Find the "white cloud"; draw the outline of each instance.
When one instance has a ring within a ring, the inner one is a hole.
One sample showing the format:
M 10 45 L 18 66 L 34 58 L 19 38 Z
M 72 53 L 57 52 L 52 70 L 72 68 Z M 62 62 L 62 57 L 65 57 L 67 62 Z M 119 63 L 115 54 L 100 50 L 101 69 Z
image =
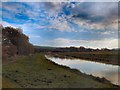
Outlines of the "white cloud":
M 77 24 L 81 27 L 85 27 L 89 29 L 89 30 L 94 29 L 98 30 L 99 29 L 104 29 L 106 27 L 104 26 L 100 23 L 99 24 L 97 23 L 89 23 L 89 20 L 87 21 L 80 19 L 74 19 L 73 22 Z
M 71 28 L 70 27 L 67 21 L 65 20 L 67 19 L 61 18 L 57 18 L 53 20 L 51 20 L 52 24 L 51 26 L 48 26 L 48 28 L 52 28 L 63 32 L 64 31 L 70 32 L 74 32 L 75 30 Z M 63 19 L 64 19 L 64 20 L 63 21 Z M 61 21 L 60 22 L 60 20 L 61 20 Z
M 1 23 L 3 26 L 4 27 L 10 26 L 16 28 L 22 28 L 20 23 L 19 25 L 17 24 L 12 24 L 5 21 L 2 21 Z
M 8 26 L 11 26 L 11 24 L 7 22 L 3 21 L 2 22 L 1 24 L 5 27 Z
M 62 47 L 71 46 L 78 46 L 76 47 L 83 46 L 93 48 L 117 48 L 118 46 L 118 39 L 111 39 L 113 38 L 108 39 L 96 40 L 74 40 L 62 38 L 58 38 L 50 41 L 47 41 L 53 45 L 51 46 L 58 46 Z

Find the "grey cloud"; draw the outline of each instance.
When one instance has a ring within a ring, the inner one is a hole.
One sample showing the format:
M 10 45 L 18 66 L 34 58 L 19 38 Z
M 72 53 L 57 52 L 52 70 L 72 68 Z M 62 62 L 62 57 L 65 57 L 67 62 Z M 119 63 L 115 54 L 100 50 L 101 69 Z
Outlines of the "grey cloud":
M 77 5 L 75 6 L 77 7 L 71 8 L 66 7 L 65 9 L 73 15 L 73 18 L 77 18 L 77 19 L 81 18 L 79 19 L 89 20 L 93 23 L 99 22 L 102 23 L 100 22 L 105 23 L 103 22 L 107 23 L 106 22 L 108 23 L 113 21 L 118 18 L 118 3 L 116 2 L 95 2 L 97 3 L 93 2 L 83 2 L 85 3 L 81 3 Z

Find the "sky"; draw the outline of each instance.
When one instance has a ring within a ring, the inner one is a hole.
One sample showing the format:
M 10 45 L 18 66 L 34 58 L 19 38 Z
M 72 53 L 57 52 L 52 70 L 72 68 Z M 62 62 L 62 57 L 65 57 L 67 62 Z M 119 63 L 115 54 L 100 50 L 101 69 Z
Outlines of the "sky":
M 118 46 L 118 3 L 116 2 L 2 2 L 2 6 L 0 9 L 1 12 L 2 10 L 2 14 L 0 16 L 2 16 L 2 24 L 5 28 L 5 26 L 9 26 L 18 27 L 22 29 L 24 34 L 26 34 L 29 38 L 30 43 L 41 46 L 46 46 L 63 47 L 67 47 L 74 46 L 78 47 L 82 46 L 90 48 L 117 48 Z

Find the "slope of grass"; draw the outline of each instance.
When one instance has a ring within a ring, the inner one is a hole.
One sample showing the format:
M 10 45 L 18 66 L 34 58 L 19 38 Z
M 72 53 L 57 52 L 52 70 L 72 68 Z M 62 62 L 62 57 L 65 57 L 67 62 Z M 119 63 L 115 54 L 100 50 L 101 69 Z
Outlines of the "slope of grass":
M 104 88 L 109 87 L 107 88 L 116 87 L 114 86 L 108 82 L 106 84 L 104 81 L 104 83 L 95 79 L 91 76 L 90 76 L 83 74 L 76 70 L 72 70 L 69 68 L 57 65 L 56 64 L 51 62 L 45 58 L 43 54 L 33 54 L 35 55 L 27 56 L 22 56 L 18 58 L 13 62 L 6 64 L 3 65 L 3 88 L 14 88 L 18 87 L 25 88 Z

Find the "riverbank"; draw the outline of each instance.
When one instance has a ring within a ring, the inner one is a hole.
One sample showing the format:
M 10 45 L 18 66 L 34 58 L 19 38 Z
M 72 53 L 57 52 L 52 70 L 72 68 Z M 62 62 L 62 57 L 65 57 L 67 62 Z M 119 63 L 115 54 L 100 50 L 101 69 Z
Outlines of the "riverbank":
M 115 65 L 106 64 L 95 62 L 84 60 L 72 58 L 71 59 L 65 58 L 58 58 L 45 55 L 46 58 L 60 65 L 66 66 L 72 68 L 76 69 L 86 74 L 95 76 L 96 77 L 101 77 L 101 78 L 103 77 L 110 81 L 112 83 L 118 85 L 120 85 L 118 81 L 119 74 L 118 71 L 119 66 Z
M 60 53 L 62 52 L 52 53 L 54 52 L 48 54 L 55 57 L 64 58 L 71 58 L 82 59 L 91 61 L 103 63 L 107 64 L 118 65 L 120 66 L 120 64 L 118 60 L 118 52 L 116 51 L 105 51 L 107 52 L 103 51 L 96 52 L 98 51 L 94 52 L 64 52 Z
M 25 56 L 17 58 L 13 62 L 9 63 L 3 65 L 3 79 L 2 77 L 3 83 L 3 88 L 17 88 L 15 87 L 22 88 L 113 88 L 118 86 L 112 84 L 108 81 L 103 78 L 104 79 L 97 78 L 90 75 L 87 75 L 82 73 L 77 70 L 73 70 L 67 67 L 58 65 L 48 60 L 44 57 L 44 54 L 36 54 L 29 56 Z

